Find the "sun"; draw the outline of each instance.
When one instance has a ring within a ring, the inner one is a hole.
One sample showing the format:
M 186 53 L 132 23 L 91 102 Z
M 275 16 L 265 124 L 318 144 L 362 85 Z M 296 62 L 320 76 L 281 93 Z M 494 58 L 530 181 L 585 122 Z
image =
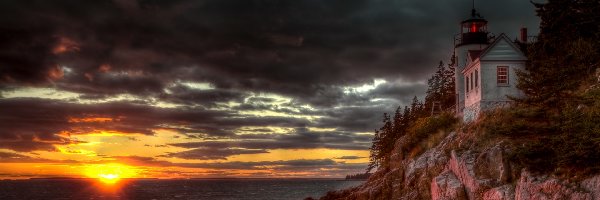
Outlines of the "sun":
M 117 174 L 99 174 L 99 180 L 104 183 L 112 184 L 118 182 L 118 181 L 120 178 L 121 177 Z
M 90 178 L 95 178 L 104 183 L 109 184 L 113 184 L 117 182 L 123 178 L 134 178 L 137 174 L 135 168 L 126 165 L 114 163 L 108 164 L 100 164 L 90 165 L 86 166 L 84 174 Z

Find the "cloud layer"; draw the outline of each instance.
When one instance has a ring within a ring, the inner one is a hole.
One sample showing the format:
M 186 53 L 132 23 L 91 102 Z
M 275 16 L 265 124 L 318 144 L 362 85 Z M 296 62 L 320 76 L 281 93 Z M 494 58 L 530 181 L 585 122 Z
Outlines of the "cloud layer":
M 223 161 L 232 156 L 250 156 L 280 150 L 305 149 L 368 150 L 372 131 L 380 125 L 382 113 L 407 104 L 415 96 L 422 96 L 426 88 L 425 82 L 440 60 L 446 60 L 452 53 L 453 35 L 460 30 L 458 23 L 469 16 L 471 1 L 442 1 L 433 3 L 416 0 L 400 1 L 366 0 L 310 0 L 298 1 L 254 0 L 156 1 L 148 0 L 80 1 L 0 1 L 0 148 L 14 153 L 57 152 L 57 146 L 96 142 L 76 140 L 78 135 L 108 133 L 113 134 L 154 136 L 159 131 L 169 130 L 188 141 L 166 140 L 154 145 L 171 149 L 155 159 L 142 155 L 128 155 L 154 162 L 167 162 L 159 159 L 182 159 L 196 161 Z M 497 34 L 504 32 L 514 37 L 520 27 L 527 26 L 535 34 L 538 22 L 533 7 L 528 1 L 510 0 L 499 2 L 477 2 L 478 11 L 490 21 L 490 30 Z M 226 166 L 251 169 L 264 165 L 280 166 L 279 170 L 304 170 L 328 166 L 356 168 L 365 164 L 349 165 L 342 162 L 365 158 L 357 155 L 341 155 L 318 160 L 302 160 L 242 162 L 224 162 L 220 164 L 178 164 L 174 162 L 167 165 L 222 169 Z M 1 162 L 13 162 L 19 155 L 0 154 Z

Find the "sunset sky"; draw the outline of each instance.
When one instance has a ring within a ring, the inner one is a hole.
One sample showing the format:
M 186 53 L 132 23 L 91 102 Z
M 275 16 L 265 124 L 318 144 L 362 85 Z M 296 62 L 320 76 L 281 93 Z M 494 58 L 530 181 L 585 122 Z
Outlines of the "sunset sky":
M 405 105 L 415 96 L 424 96 L 426 81 L 440 60 L 448 61 L 453 49 L 453 35 L 460 31 L 458 23 L 470 16 L 471 1 L 375 0 L 172 0 L 104 0 L 92 1 L 70 0 L 2 0 L 0 4 L 0 178 L 61 177 L 94 177 L 99 169 L 120 168 L 123 177 L 187 178 L 198 177 L 338 177 L 361 172 L 366 168 L 373 131 L 380 126 L 383 113 Z M 529 0 L 476 1 L 477 10 L 489 21 L 489 30 L 497 35 L 503 32 L 515 39 L 520 27 L 528 26 L 530 35 L 536 35 L 539 21 Z

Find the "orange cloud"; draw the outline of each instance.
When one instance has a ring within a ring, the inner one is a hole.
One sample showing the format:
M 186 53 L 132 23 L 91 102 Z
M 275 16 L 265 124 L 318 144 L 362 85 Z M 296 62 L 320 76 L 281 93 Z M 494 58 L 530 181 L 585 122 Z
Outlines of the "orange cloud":
M 108 64 L 104 64 L 100 65 L 100 66 L 98 70 L 100 72 L 104 72 L 104 73 L 109 71 L 111 70 L 111 66 Z
M 51 80 L 56 80 L 61 79 L 64 75 L 64 71 L 58 66 L 53 66 L 55 67 L 51 67 L 48 71 L 48 78 Z
M 57 54 L 61 54 L 67 52 L 79 51 L 79 44 L 72 40 L 68 38 L 64 37 L 60 37 L 58 44 L 52 49 L 52 53 Z
M 103 123 L 104 122 L 108 122 L 117 121 L 112 118 L 106 117 L 85 117 L 81 118 L 71 117 L 68 120 L 68 122 L 73 123 L 84 123 L 99 122 Z

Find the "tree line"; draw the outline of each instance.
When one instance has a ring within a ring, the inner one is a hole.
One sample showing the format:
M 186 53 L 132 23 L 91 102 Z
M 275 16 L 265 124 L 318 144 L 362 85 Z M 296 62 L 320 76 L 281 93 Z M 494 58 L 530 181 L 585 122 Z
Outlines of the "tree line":
M 386 113 L 383 116 L 383 125 L 380 129 L 376 130 L 370 149 L 370 157 L 367 172 L 382 165 L 383 163 L 387 163 L 396 141 L 406 134 L 410 127 L 414 125 L 417 119 L 433 115 L 436 108 L 445 111 L 454 108 L 456 95 L 455 90 L 454 69 L 455 61 L 453 55 L 450 63 L 446 65 L 441 60 L 436 71 L 428 81 L 428 87 L 424 101 L 419 100 L 416 95 L 409 106 L 401 107 L 400 105 L 396 110 L 393 116 Z

